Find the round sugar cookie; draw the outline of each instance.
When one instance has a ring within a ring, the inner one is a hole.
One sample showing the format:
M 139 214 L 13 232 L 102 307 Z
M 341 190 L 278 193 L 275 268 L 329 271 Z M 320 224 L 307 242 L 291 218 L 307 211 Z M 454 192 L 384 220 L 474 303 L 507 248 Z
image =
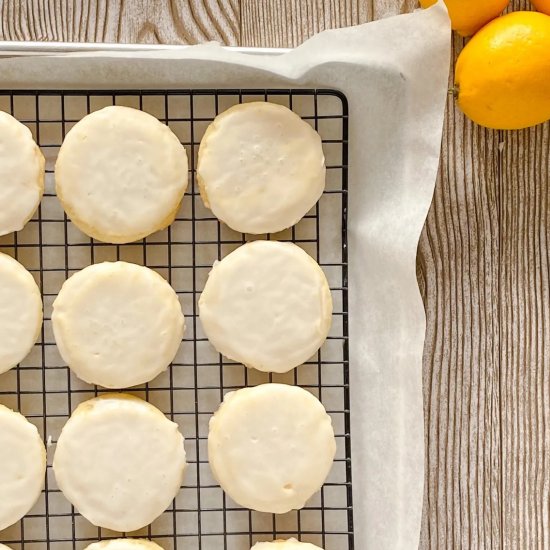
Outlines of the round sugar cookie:
M 165 511 L 179 491 L 183 478 L 186 462 L 183 437 L 176 424 L 167 419 L 163 413 L 151 404 L 132 396 L 123 394 L 108 394 L 86 401 L 78 406 L 64 427 L 58 440 L 53 462 L 53 467 L 58 486 L 65 496 L 86 519 L 96 526 L 122 532 L 131 532 L 150 524 Z
M 6 254 L 0 253 L 0 374 L 8 371 L 22 361 L 29 353 L 38 339 L 42 327 L 43 313 L 41 294 L 32 275 L 18 262 Z
M 286 540 L 278 540 L 271 542 L 259 542 L 255 544 L 251 550 L 324 550 L 319 547 L 309 543 L 300 542 L 293 538 Z
M 93 543 L 87 546 L 85 550 L 164 550 L 159 545 L 151 541 L 143 539 L 115 539 L 113 540 L 109 540 Z
M 77 376 L 88 383 L 116 389 L 134 386 L 148 382 L 167 369 L 179 349 L 185 328 L 184 318 L 177 294 L 165 279 L 149 268 L 125 262 L 107 262 L 87 267 L 71 276 L 64 284 L 53 304 L 52 323 L 55 339 L 62 357 Z
M 173 222 L 187 187 L 188 177 L 188 165 L 186 151 L 172 131 L 150 114 L 131 108 L 119 106 L 110 106 L 86 116 L 69 131 L 60 149 L 55 169 L 56 192 L 71 221 L 86 234 L 98 240 L 113 243 L 126 243 L 138 240 L 166 227 Z
M 322 270 L 314 259 L 295 244 L 272 241 L 253 241 L 242 246 L 214 265 L 199 301 L 200 318 L 206 335 L 217 351 L 231 359 L 262 371 L 284 373 L 305 362 L 318 350 L 325 340 L 331 327 L 332 313 L 332 298 L 327 280 Z
M 27 127 L 7 113 L 0 111 L 0 236 L 21 230 L 36 212 L 44 192 L 44 179 L 45 159 Z
M 294 225 L 314 206 L 324 192 L 326 171 L 321 137 L 310 125 L 286 107 L 268 102 L 254 102 L 234 106 L 216 117 L 206 131 L 199 148 L 197 174 L 201 195 L 206 206 L 211 209 L 215 216 L 235 230 L 244 233 L 258 234 L 278 232 Z
M 336 452 L 336 442 L 331 420 L 324 407 L 318 399 L 302 388 L 280 384 L 264 384 L 254 387 L 246 388 L 227 394 L 219 409 L 210 420 L 208 442 L 208 457 L 213 474 L 221 486 L 234 501 L 244 507 L 262 512 L 282 514 L 294 509 L 301 509 L 312 495 L 320 489 L 329 474 Z
M 46 450 L 36 427 L 20 414 L 0 404 L 0 532 L 15 523 L 28 513 L 37 501 L 44 486 L 46 470 Z

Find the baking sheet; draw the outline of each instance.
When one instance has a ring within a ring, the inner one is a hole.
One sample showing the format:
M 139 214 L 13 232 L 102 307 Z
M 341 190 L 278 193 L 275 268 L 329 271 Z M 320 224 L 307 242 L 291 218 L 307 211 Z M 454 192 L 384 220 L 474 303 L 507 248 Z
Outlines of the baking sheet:
M 170 368 L 148 384 L 125 391 L 148 400 L 179 425 L 185 439 L 188 468 L 176 502 L 148 527 L 127 536 L 144 536 L 157 542 L 166 550 L 249 550 L 255 542 L 293 536 L 328 550 L 353 550 L 353 541 L 350 448 L 347 241 L 347 107 L 345 97 L 335 90 L 203 90 L 0 91 L 0 109 L 11 113 L 29 127 L 46 157 L 45 193 L 39 211 L 20 233 L 0 237 L 0 251 L 12 255 L 30 270 L 42 290 L 44 302 L 44 324 L 40 340 L 20 366 L 0 377 L 0 401 L 28 417 L 48 443 L 50 467 L 62 427 L 78 404 L 106 390 L 88 385 L 72 374 L 58 353 L 51 327 L 52 303 L 65 280 L 76 271 L 96 262 L 124 260 L 150 267 L 170 282 L 181 302 L 188 327 L 177 355 Z M 188 155 L 190 184 L 173 225 L 143 240 L 121 246 L 91 240 L 67 219 L 55 194 L 54 167 L 65 132 L 88 113 L 115 104 L 144 110 L 166 123 L 185 147 Z M 322 349 L 297 370 L 281 375 L 250 370 L 217 354 L 206 338 L 198 318 L 197 303 L 212 265 L 248 240 L 268 238 L 294 242 L 319 262 L 329 279 L 334 307 L 331 331 Z M 220 223 L 202 203 L 196 179 L 196 154 L 205 130 L 216 115 L 235 104 L 259 100 L 275 102 L 290 107 L 321 134 L 327 166 L 327 186 L 318 204 L 295 226 L 276 234 L 263 236 L 243 235 Z M 227 392 L 269 381 L 300 385 L 320 398 L 332 418 L 338 451 L 326 484 L 299 510 L 276 516 L 242 509 L 223 492 L 211 475 L 206 448 L 209 421 Z M 95 528 L 75 511 L 61 494 L 50 468 L 46 487 L 37 503 L 21 522 L 0 533 L 0 539 L 16 550 L 25 550 L 35 544 L 49 550 L 67 545 L 73 550 L 83 550 L 90 542 L 118 536 L 105 529 Z
M 432 197 L 438 162 L 450 57 L 449 22 L 442 2 L 430 9 L 351 28 L 321 33 L 293 51 L 280 56 L 253 56 L 227 51 L 214 44 L 164 52 L 71 54 L 48 57 L 0 59 L 0 85 L 4 88 L 102 88 L 283 87 L 338 88 L 346 94 L 350 105 L 349 190 L 349 244 L 351 400 L 356 548 L 405 549 L 418 547 L 423 492 L 424 456 L 422 381 L 422 355 L 425 325 L 424 312 L 416 280 L 415 259 L 418 239 Z

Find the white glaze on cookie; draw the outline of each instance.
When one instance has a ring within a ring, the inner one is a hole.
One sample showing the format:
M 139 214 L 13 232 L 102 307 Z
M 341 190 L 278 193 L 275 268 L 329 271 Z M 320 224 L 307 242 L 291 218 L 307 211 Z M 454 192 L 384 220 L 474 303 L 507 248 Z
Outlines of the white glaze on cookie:
M 88 235 L 102 241 L 114 243 L 125 243 L 139 240 L 172 224 L 187 187 L 188 177 L 188 164 L 185 150 L 171 130 L 154 117 L 142 111 L 120 106 L 110 106 L 86 116 L 69 131 L 61 147 L 55 169 L 56 187 L 57 194 L 72 222 Z
M 85 550 L 164 550 L 159 545 L 151 541 L 142 539 L 112 539 L 114 540 L 109 540 L 93 543 L 87 546 Z
M 310 543 L 300 542 L 293 538 L 291 539 L 283 540 L 279 540 L 271 542 L 259 542 L 253 546 L 251 550 L 322 550 L 321 548 Z
M 29 353 L 39 337 L 42 325 L 43 317 L 42 303 L 40 291 L 33 277 L 23 266 L 10 256 L 0 253 L 0 374 L 10 370 L 23 360 Z
M 325 160 L 320 136 L 310 125 L 286 107 L 268 102 L 255 102 L 234 106 L 218 116 L 208 128 L 201 142 L 198 159 L 197 176 L 203 200 L 216 216 L 236 231 L 255 234 L 278 232 L 295 224 L 314 206 L 324 192 L 326 171 Z
M 34 214 L 38 207 L 44 191 L 44 177 L 45 159 L 27 127 L 5 112 L 0 111 L 0 236 L 21 230 Z
M 46 469 L 46 450 L 36 427 L 20 414 L 0 404 L 0 531 L 15 523 L 28 513 L 38 499 L 44 486 Z
M 336 451 L 336 443 L 331 420 L 320 401 L 304 389 L 280 384 L 265 384 L 243 389 L 227 394 L 222 404 L 210 421 L 208 443 L 209 462 L 214 475 L 222 487 L 233 500 L 242 506 L 262 512 L 282 514 L 294 509 L 302 509 L 309 498 L 322 487 L 330 471 Z
M 284 373 L 310 359 L 325 341 L 331 326 L 332 306 L 331 294 L 325 275 L 317 263 L 297 245 L 272 241 L 255 241 L 242 246 L 214 265 L 199 301 L 200 318 L 205 332 L 212 345 L 226 357 L 262 371 Z
M 62 357 L 79 378 L 89 383 L 117 389 L 134 386 L 148 382 L 166 369 L 178 351 L 185 328 L 184 318 L 178 296 L 167 281 L 154 271 L 146 267 L 124 262 L 106 262 L 87 267 L 70 277 L 64 284 L 53 305 L 52 321 L 55 338 Z
M 167 419 L 161 411 L 143 400 L 124 394 L 108 394 L 87 401 L 78 406 L 64 427 L 57 443 L 53 464 L 54 473 L 59 487 L 65 496 L 86 519 L 97 526 L 121 532 L 130 532 L 149 525 L 166 510 L 179 491 L 183 478 L 186 463 L 183 437 L 176 424 Z

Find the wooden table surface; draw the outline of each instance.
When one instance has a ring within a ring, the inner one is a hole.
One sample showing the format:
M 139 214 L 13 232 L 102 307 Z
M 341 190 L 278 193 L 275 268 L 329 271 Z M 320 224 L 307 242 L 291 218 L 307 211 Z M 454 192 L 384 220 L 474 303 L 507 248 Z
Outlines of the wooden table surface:
M 428 323 L 424 360 L 424 381 L 427 460 L 422 549 L 550 549 L 549 513 L 550 509 L 550 313 L 549 274 L 550 202 L 549 183 L 550 161 L 550 124 L 520 132 L 485 131 L 465 120 L 450 98 L 444 132 L 441 164 L 435 196 L 418 249 L 418 280 L 424 298 Z M 215 40 L 232 45 L 282 47 L 295 46 L 314 33 L 324 29 L 355 24 L 416 8 L 414 0 L 0 0 L 0 39 L 156 43 L 192 43 Z M 513 0 L 516 9 L 527 9 L 528 0 Z M 456 56 L 464 41 L 455 36 L 453 47 Z

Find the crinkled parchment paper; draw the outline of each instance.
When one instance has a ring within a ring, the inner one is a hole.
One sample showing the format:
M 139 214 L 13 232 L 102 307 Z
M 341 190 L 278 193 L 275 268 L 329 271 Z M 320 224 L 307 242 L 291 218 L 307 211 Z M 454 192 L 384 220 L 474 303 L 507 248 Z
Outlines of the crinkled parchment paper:
M 336 88 L 347 94 L 350 110 L 349 191 L 349 286 L 354 510 L 357 550 L 413 549 L 418 546 L 422 506 L 424 471 L 424 432 L 422 386 L 422 357 L 425 327 L 424 311 L 416 281 L 415 262 L 418 239 L 431 201 L 438 163 L 449 66 L 449 21 L 442 3 L 433 8 L 356 27 L 320 33 L 292 52 L 279 56 L 248 55 L 225 50 L 213 44 L 176 50 L 133 53 L 102 53 L 0 59 L 0 87 L 5 88 L 91 88 L 296 87 Z

